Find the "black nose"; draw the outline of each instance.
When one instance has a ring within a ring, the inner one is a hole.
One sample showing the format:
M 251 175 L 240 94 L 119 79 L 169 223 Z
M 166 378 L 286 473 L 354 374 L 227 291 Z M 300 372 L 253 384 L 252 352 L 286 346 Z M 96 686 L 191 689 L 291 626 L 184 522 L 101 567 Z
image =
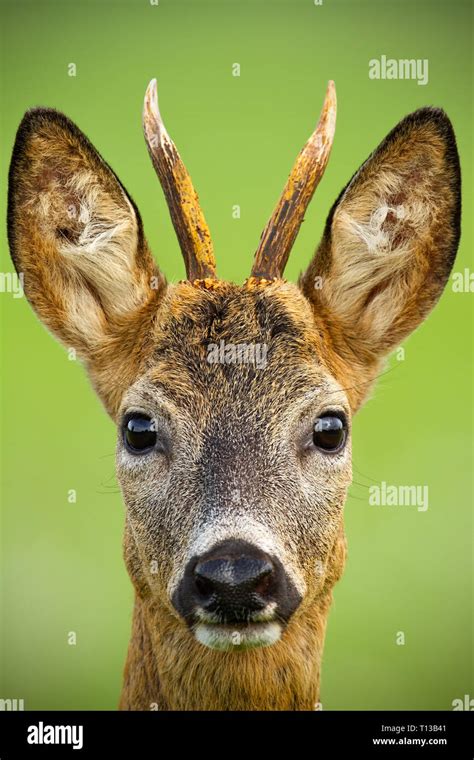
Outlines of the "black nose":
M 264 555 L 258 556 L 252 556 L 248 554 L 225 552 L 221 551 L 210 557 L 197 563 L 194 569 L 194 582 L 196 590 L 196 595 L 201 607 L 210 612 L 219 610 L 226 616 L 236 614 L 238 610 L 253 611 L 261 610 L 266 606 L 269 594 L 274 583 L 274 567 L 270 558 Z
M 229 539 L 216 545 L 203 555 L 195 557 L 188 562 L 182 579 L 173 597 L 173 604 L 177 610 L 191 625 L 202 618 L 202 613 L 212 615 L 215 622 L 229 623 L 236 622 L 247 622 L 258 612 L 267 609 L 272 603 L 272 609 L 281 621 L 287 620 L 297 607 L 301 599 L 279 559 L 270 556 L 254 545 L 238 539 Z

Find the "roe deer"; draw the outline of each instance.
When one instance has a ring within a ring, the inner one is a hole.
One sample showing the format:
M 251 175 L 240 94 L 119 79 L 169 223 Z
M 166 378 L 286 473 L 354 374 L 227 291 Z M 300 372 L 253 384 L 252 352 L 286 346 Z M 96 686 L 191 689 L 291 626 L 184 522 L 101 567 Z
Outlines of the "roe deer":
M 162 122 L 153 79 L 145 96 L 144 129 L 150 155 L 162 186 L 186 264 L 187 280 L 169 285 L 152 259 L 136 206 L 116 176 L 82 132 L 59 111 L 39 108 L 27 112 L 18 130 L 10 170 L 8 226 L 10 248 L 17 271 L 24 274 L 24 291 L 41 320 L 63 343 L 76 349 L 100 398 L 118 428 L 116 467 L 126 506 L 124 557 L 135 591 L 133 623 L 120 705 L 122 709 L 312 710 L 319 698 L 319 677 L 325 630 L 334 585 L 343 572 L 346 548 L 342 510 L 351 478 L 351 418 L 362 404 L 388 353 L 421 323 L 438 300 L 452 269 L 460 233 L 460 169 L 453 129 L 443 110 L 425 107 L 401 120 L 349 181 L 331 209 L 317 253 L 296 286 L 282 279 L 285 264 L 307 207 L 328 161 L 335 127 L 335 88 L 330 81 L 319 124 L 297 159 L 278 204 L 261 237 L 250 278 L 241 286 L 217 279 L 211 239 L 190 178 Z M 232 351 L 243 344 L 265 346 L 267 355 L 261 367 Z M 225 347 L 220 360 L 209 361 L 209 346 Z

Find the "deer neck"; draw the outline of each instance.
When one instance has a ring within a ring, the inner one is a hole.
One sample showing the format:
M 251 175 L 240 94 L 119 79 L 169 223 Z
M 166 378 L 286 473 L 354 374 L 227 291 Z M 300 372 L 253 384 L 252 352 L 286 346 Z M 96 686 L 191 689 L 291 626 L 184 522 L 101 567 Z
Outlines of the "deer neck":
M 149 598 L 135 597 L 132 632 L 124 674 L 124 682 L 119 709 L 128 710 L 314 710 L 319 700 L 320 667 L 327 617 L 331 601 L 330 591 L 290 621 L 282 639 L 271 647 L 235 652 L 220 652 L 207 649 L 191 636 L 189 630 L 164 607 Z

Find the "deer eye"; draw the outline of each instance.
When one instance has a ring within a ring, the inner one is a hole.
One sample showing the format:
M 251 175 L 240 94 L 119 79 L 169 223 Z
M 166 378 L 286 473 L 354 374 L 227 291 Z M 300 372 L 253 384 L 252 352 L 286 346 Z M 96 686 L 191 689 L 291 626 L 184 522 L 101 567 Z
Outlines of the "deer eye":
M 123 437 L 126 448 L 133 454 L 140 454 L 148 452 L 155 447 L 157 440 L 157 434 L 154 421 L 145 414 L 135 413 L 125 419 L 123 427 Z
M 314 424 L 313 433 L 313 443 L 315 447 L 323 451 L 334 453 L 341 450 L 345 443 L 347 435 L 347 425 L 344 417 L 333 413 L 328 413 L 319 417 Z

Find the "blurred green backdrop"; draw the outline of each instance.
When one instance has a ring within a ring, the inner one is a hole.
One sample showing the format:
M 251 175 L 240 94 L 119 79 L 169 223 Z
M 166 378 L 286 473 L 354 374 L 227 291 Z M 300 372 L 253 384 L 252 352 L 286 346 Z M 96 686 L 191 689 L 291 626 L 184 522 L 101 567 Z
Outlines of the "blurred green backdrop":
M 214 238 L 220 275 L 241 282 L 248 273 L 256 244 L 294 160 L 318 117 L 327 80 L 335 79 L 338 93 L 338 129 L 329 168 L 309 211 L 285 273 L 292 280 L 306 264 L 320 236 L 326 213 L 344 183 L 395 123 L 408 112 L 428 103 L 443 106 L 453 120 L 463 164 L 464 210 L 472 209 L 472 133 L 471 2 L 365 1 L 322 0 L 213 1 L 150 0 L 57 2 L 16 0 L 2 3 L 2 212 L 4 216 L 6 175 L 16 128 L 26 108 L 45 104 L 62 110 L 82 128 L 119 175 L 140 208 L 155 255 L 170 280 L 183 277 L 184 268 L 160 188 L 148 158 L 141 131 L 142 98 L 149 79 L 157 75 L 164 119 L 190 170 Z M 354 484 L 345 510 L 350 556 L 345 575 L 337 589 L 329 624 L 322 676 L 323 709 L 451 709 L 453 699 L 472 694 L 472 293 L 454 293 L 449 285 L 433 316 L 406 342 L 404 362 L 394 359 L 365 409 L 356 417 L 354 433 Z M 114 476 L 115 431 L 92 392 L 83 371 L 41 326 L 25 300 L 0 292 L 2 312 L 1 440 L 2 448 L 0 697 L 24 698 L 26 709 L 114 709 L 117 703 L 130 625 L 133 593 L 121 559 L 123 507 Z M 384 480 L 388 483 L 429 485 L 430 505 L 425 513 L 410 507 L 369 507 L 367 485 Z M 368 79 L 368 61 L 381 57 L 429 59 L 429 83 Z M 471 218 L 465 212 L 456 272 L 472 265 Z M 2 231 L 1 272 L 13 271 Z M 68 503 L 69 489 L 77 490 L 77 503 Z M 233 219 L 232 206 L 241 206 L 241 219 Z M 67 644 L 70 631 L 76 632 L 77 645 Z M 67 75 L 71 62 L 77 66 L 76 77 Z M 240 63 L 240 77 L 232 76 L 234 63 Z M 405 645 L 397 645 L 398 632 L 405 634 Z

